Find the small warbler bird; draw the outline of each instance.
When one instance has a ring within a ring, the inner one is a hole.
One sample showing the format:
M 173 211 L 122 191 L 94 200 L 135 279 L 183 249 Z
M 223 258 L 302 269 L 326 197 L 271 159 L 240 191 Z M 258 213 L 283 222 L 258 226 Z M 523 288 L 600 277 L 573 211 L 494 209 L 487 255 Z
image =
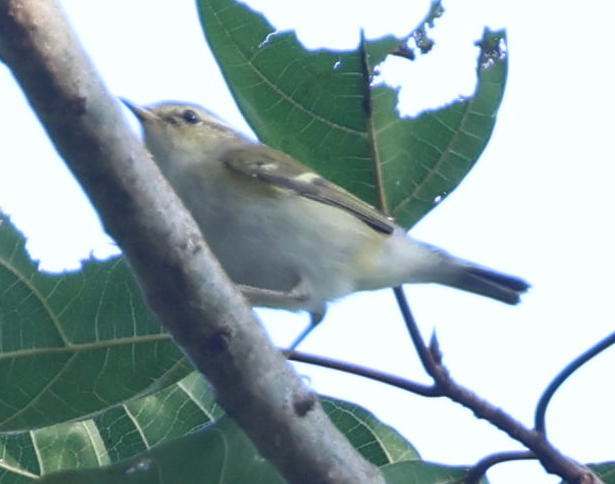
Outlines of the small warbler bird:
M 510 304 L 516 304 L 529 286 L 524 280 L 459 259 L 435 247 L 411 238 L 387 216 L 282 152 L 246 138 L 208 111 L 193 105 L 170 103 L 141 107 L 123 101 L 142 123 L 146 145 L 160 169 L 196 220 L 205 239 L 231 279 L 238 284 L 253 306 L 310 311 L 314 323 L 322 318 L 327 302 L 356 291 L 371 290 L 409 283 L 439 283 L 492 298 Z

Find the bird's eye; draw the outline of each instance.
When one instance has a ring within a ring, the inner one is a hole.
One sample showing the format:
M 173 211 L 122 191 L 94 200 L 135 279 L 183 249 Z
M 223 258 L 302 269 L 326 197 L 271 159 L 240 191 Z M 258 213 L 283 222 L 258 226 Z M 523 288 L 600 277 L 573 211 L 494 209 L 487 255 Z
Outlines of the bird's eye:
M 183 119 L 188 123 L 192 124 L 196 124 L 200 121 L 200 117 L 199 116 L 194 110 L 188 109 L 182 113 L 182 115 Z

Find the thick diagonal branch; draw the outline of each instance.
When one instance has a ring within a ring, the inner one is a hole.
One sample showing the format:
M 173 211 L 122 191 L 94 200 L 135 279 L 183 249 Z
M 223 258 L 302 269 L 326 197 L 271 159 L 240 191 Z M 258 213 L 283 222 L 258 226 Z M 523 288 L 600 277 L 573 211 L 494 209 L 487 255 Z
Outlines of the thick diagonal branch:
M 105 227 L 125 253 L 148 301 L 164 325 L 197 367 L 215 387 L 220 402 L 288 481 L 300 483 L 337 483 L 384 482 L 377 469 L 362 459 L 326 417 L 315 395 L 307 389 L 264 335 L 250 310 L 212 256 L 194 221 L 165 182 L 141 144 L 130 133 L 117 104 L 109 95 L 75 39 L 56 3 L 50 0 L 0 0 L 0 56 L 9 65 L 53 142 L 97 208 Z

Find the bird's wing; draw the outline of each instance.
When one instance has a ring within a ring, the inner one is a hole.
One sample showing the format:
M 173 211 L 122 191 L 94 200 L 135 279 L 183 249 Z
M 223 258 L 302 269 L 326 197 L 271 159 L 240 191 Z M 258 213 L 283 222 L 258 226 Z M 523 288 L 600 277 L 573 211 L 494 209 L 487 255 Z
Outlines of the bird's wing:
M 276 157 L 272 156 L 271 148 L 265 146 L 251 145 L 253 146 L 230 149 L 221 157 L 223 163 L 230 169 L 250 177 L 259 179 L 280 188 L 290 190 L 304 197 L 345 210 L 376 230 L 385 233 L 392 233 L 396 226 L 393 220 L 363 201 L 337 185 L 327 180 L 287 155 L 275 151 Z

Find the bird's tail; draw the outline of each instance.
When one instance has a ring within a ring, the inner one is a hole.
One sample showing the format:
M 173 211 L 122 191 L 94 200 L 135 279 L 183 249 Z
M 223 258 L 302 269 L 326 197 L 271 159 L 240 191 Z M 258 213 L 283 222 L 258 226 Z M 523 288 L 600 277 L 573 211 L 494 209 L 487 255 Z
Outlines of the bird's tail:
M 398 233 L 390 236 L 379 258 L 370 257 L 369 261 L 374 264 L 372 270 L 368 272 L 369 277 L 361 281 L 358 290 L 371 289 L 410 283 L 437 283 L 488 297 L 512 305 L 519 303 L 521 294 L 528 290 L 530 286 L 523 279 L 496 271 L 456 257 L 436 247 Z
M 466 291 L 478 294 L 512 305 L 519 303 L 521 294 L 527 291 L 530 287 L 528 283 L 522 279 L 514 276 L 497 272 L 490 269 L 475 265 L 471 263 L 464 262 L 457 265 L 454 271 L 449 272 L 442 280 L 437 282 Z

